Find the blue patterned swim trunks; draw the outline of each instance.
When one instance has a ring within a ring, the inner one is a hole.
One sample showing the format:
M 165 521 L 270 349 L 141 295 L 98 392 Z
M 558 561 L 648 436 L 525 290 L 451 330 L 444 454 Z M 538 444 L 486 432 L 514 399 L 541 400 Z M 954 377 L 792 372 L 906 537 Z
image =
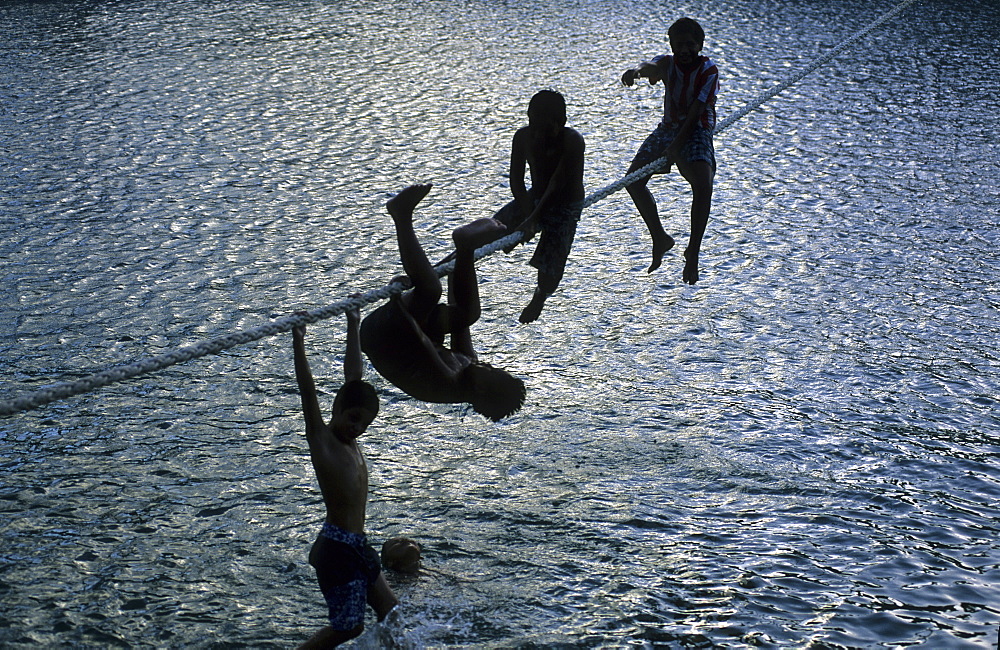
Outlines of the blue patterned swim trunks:
M 680 127 L 661 123 L 646 139 L 640 147 L 633 160 L 632 167 L 638 168 L 646 165 L 661 157 L 663 152 L 673 141 Z M 712 132 L 700 127 L 696 127 L 691 131 L 682 151 L 682 155 L 690 162 L 701 160 L 709 162 L 714 172 L 716 165 Z M 671 167 L 669 166 L 656 173 L 668 173 Z
M 310 562 L 316 570 L 318 582 L 329 609 L 329 624 L 336 630 L 344 631 L 353 629 L 363 623 L 367 598 L 368 587 L 377 579 L 381 571 L 379 556 L 367 541 L 366 535 L 350 532 L 324 521 L 323 529 L 310 555 Z

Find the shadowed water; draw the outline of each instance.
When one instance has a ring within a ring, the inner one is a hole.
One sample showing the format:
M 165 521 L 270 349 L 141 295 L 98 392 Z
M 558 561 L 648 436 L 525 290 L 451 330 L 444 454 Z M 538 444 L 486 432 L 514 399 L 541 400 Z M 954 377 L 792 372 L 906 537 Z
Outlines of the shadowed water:
M 368 370 L 382 397 L 382 413 L 362 442 L 372 471 L 368 527 L 375 542 L 404 533 L 424 544 L 426 573 L 416 578 L 388 577 L 404 603 L 389 625 L 370 625 L 359 647 L 995 647 L 1000 623 L 1000 289 L 1000 107 L 993 63 L 1000 55 L 1000 7 L 987 2 L 923 0 L 716 137 L 719 171 L 698 286 L 680 283 L 690 191 L 675 174 L 650 183 L 677 246 L 649 276 L 649 237 L 624 191 L 585 210 L 564 282 L 536 324 L 516 323 L 535 283 L 526 248 L 479 262 L 484 314 L 473 334 L 484 359 L 525 379 L 530 394 L 523 412 L 497 425 L 461 408 L 415 402 Z M 551 86 L 568 98 L 570 123 L 587 139 L 587 191 L 618 180 L 661 110 L 661 88 L 625 88 L 616 82 L 625 67 L 666 50 L 665 28 L 679 15 L 693 15 L 707 28 L 706 50 L 722 70 L 721 119 L 895 6 L 891 3 L 724 0 L 713 5 L 636 2 L 222 2 L 147 0 L 139 2 L 0 2 L 0 399 L 219 336 L 383 285 L 400 270 L 385 199 L 414 181 L 436 184 L 416 215 L 418 233 L 435 259 L 449 250 L 451 229 L 506 203 L 508 146 L 534 91 Z M 280 336 L 0 420 L 0 645 L 7 647 L 293 647 L 324 623 L 325 608 L 306 556 L 324 512 L 304 442 L 289 337 Z M 340 383 L 344 325 L 334 320 L 310 326 L 307 343 L 326 405 Z

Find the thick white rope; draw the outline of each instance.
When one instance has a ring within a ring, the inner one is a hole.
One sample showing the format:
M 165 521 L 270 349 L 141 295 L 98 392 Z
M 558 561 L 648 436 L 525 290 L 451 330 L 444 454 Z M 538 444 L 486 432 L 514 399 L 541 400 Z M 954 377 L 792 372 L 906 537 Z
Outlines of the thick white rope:
M 126 365 L 112 368 L 77 380 L 58 383 L 0 403 L 0 416 L 10 415 L 36 408 L 54 401 L 89 392 L 110 384 L 120 382 L 174 365 L 292 330 L 295 327 L 340 315 L 351 309 L 386 299 L 407 290 L 408 283 L 394 282 L 380 289 L 373 290 L 354 298 L 348 298 L 319 309 L 278 319 L 258 327 L 176 349 L 164 354 Z M 847 47 L 896 15 L 917 0 L 903 0 L 890 11 L 847 39 L 805 68 L 760 94 L 741 109 L 717 125 L 714 133 L 719 133 L 775 96 L 832 59 Z M 666 164 L 666 159 L 659 159 L 586 197 L 584 207 L 590 206 L 636 181 L 654 173 Z M 476 250 L 476 260 L 521 241 L 522 232 L 515 232 Z M 436 266 L 439 277 L 453 271 L 454 261 Z
M 298 326 L 312 323 L 344 313 L 348 310 L 386 299 L 409 288 L 409 282 L 393 282 L 380 289 L 376 289 L 352 298 L 348 298 L 319 309 L 278 319 L 258 327 L 176 349 L 161 355 L 106 370 L 77 380 L 59 383 L 0 403 L 0 416 L 13 414 L 35 408 L 57 400 L 85 393 L 110 384 L 120 382 L 173 365 L 212 354 L 216 354 L 230 348 L 289 331 Z M 480 259 L 506 246 L 517 244 L 523 233 L 515 232 L 478 249 L 474 258 Z M 454 260 L 435 267 L 440 277 L 454 270 Z

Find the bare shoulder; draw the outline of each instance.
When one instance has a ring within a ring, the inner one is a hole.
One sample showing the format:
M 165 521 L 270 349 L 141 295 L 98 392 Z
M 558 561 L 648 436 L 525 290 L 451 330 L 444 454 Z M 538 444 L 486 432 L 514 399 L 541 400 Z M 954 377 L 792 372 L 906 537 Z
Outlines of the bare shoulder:
M 515 144 L 522 143 L 530 139 L 531 135 L 531 132 L 528 126 L 523 126 L 518 128 L 515 132 L 513 136 L 513 141 Z
M 524 126 L 519 128 L 516 130 L 512 139 L 512 146 L 515 148 L 526 148 L 531 139 L 531 133 L 528 127 Z
M 328 446 L 330 440 L 335 438 L 331 429 L 321 417 L 317 417 L 311 422 L 307 422 L 306 431 L 306 436 L 311 452 L 320 451 Z
M 576 151 L 582 154 L 585 148 L 585 141 L 583 136 L 576 130 L 570 127 L 564 127 L 564 147 L 570 151 Z

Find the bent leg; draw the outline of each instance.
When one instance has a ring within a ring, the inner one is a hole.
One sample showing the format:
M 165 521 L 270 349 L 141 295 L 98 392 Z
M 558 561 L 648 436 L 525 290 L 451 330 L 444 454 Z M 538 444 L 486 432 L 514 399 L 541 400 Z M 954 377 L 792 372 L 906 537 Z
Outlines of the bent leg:
M 649 231 L 653 241 L 652 263 L 646 272 L 651 272 L 661 265 L 663 255 L 674 245 L 674 241 L 664 230 L 659 216 L 655 200 L 647 187 L 649 176 L 632 184 L 626 188 Z M 675 135 L 673 131 L 661 124 L 645 139 L 633 159 L 628 172 L 629 174 L 644 167 L 660 157 Z M 667 173 L 671 169 L 668 165 L 657 173 Z
M 523 310 L 518 321 L 525 324 L 535 321 L 540 315 L 546 300 L 556 289 L 561 279 L 539 271 L 538 276 L 538 283 L 533 295 L 527 306 Z
M 380 573 L 377 579 L 369 587 L 367 593 L 367 601 L 376 613 L 378 621 L 382 621 L 399 602 L 389 586 L 383 574 Z
M 497 230 L 491 237 L 485 238 L 477 244 L 476 248 L 486 245 L 511 233 L 516 226 L 520 224 L 521 220 L 521 215 L 516 203 L 516 201 L 510 201 L 493 215 L 492 219 L 505 226 L 506 230 Z M 433 266 L 438 267 L 454 260 L 457 252 L 453 251 Z M 503 248 L 505 253 L 509 253 L 519 244 L 525 243 L 528 239 L 523 239 Z
M 400 256 L 404 270 L 412 282 L 413 289 L 403 297 L 408 311 L 418 322 L 422 322 L 438 302 L 443 290 L 440 280 L 418 240 L 413 227 L 413 210 L 430 190 L 432 185 L 413 185 L 401 191 L 385 205 L 394 222 Z
M 490 218 L 483 218 L 454 230 L 453 237 L 456 247 L 455 267 L 449 278 L 449 303 L 452 332 L 468 327 L 479 319 L 481 311 L 474 255 L 476 248 L 496 239 L 498 234 L 505 232 L 506 228 L 502 223 Z

